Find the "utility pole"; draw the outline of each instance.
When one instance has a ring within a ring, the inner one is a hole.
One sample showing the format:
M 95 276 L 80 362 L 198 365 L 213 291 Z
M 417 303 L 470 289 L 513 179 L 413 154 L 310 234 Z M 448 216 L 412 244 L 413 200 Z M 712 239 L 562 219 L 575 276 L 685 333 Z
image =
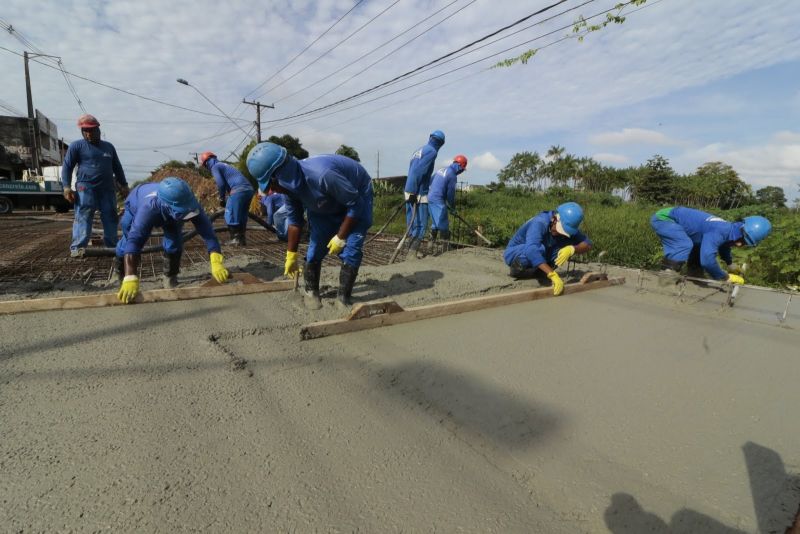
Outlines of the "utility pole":
M 32 99 L 32 95 L 29 70 L 29 57 L 26 50 L 23 55 L 24 59 L 24 65 L 26 86 L 27 104 L 29 133 L 31 146 L 31 159 L 33 168 L 39 176 L 42 174 L 39 158 L 39 151 L 37 129 L 35 122 L 34 109 Z
M 242 102 L 243 104 L 252 105 L 256 107 L 256 115 L 257 137 L 257 141 L 258 143 L 262 142 L 261 131 L 261 108 L 267 108 L 274 109 L 274 105 L 266 105 L 259 102 L 249 102 L 243 99 Z
M 199 167 L 199 153 L 197 152 L 189 152 L 188 154 L 194 156 L 195 160 Z

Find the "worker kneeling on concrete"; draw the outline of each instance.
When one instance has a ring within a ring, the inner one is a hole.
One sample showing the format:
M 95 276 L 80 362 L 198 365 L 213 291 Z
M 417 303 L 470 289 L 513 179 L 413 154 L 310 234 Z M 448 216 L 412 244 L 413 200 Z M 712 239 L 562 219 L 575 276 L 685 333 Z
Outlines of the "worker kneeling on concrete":
M 510 268 L 510 276 L 519 279 L 535 278 L 543 282 L 545 277 L 551 281 L 554 295 L 563 294 L 564 284 L 555 269 L 565 264 L 575 254 L 583 254 L 592 249 L 592 242 L 578 230 L 583 218 L 583 210 L 577 203 L 567 202 L 558 206 L 556 210 L 541 212 L 520 227 L 510 241 L 504 253 L 504 260 Z
M 276 230 L 276 234 L 279 240 L 286 242 L 288 239 L 288 215 L 286 203 L 287 198 L 286 195 L 272 191 L 267 191 L 266 194 L 259 192 L 260 201 L 266 212 L 266 222 Z
M 455 210 L 455 195 L 458 176 L 467 169 L 467 158 L 463 155 L 457 155 L 449 166 L 440 169 L 433 175 L 428 195 L 429 209 L 431 220 L 431 231 L 428 249 L 431 254 L 434 250 L 439 235 L 445 241 L 449 241 L 450 237 L 448 210 Z
M 248 212 L 250 203 L 254 194 L 254 189 L 246 177 L 231 165 L 218 161 L 217 156 L 212 152 L 205 152 L 200 155 L 199 160 L 201 166 L 205 166 L 212 174 L 216 183 L 221 207 L 225 208 L 224 218 L 228 226 L 231 239 L 224 244 L 232 246 L 246 246 L 246 230 L 248 219 Z
M 191 221 L 205 242 L 210 255 L 211 273 L 216 282 L 223 283 L 228 279 L 229 274 L 223 263 L 220 245 L 211 223 L 187 183 L 177 177 L 169 177 L 158 183 L 149 183 L 137 186 L 130 193 L 125 202 L 125 211 L 121 221 L 123 236 L 117 244 L 115 269 L 123 282 L 117 296 L 124 304 L 133 301 L 139 290 L 138 273 L 142 250 L 153 229 L 157 227 L 163 229 L 164 267 L 164 288 L 176 287 L 183 246 L 182 229 L 184 222 Z
M 661 209 L 651 217 L 651 225 L 661 241 L 664 251 L 662 265 L 664 269 L 678 273 L 687 262 L 689 276 L 702 277 L 704 269 L 712 278 L 737 284 L 744 284 L 744 279 L 740 274 L 740 268 L 733 263 L 731 247 L 755 246 L 771 233 L 771 223 L 765 217 L 759 216 L 746 217 L 741 221 L 729 222 L 711 214 L 687 207 L 678 206 Z M 718 253 L 727 266 L 728 272 L 723 271 L 717 259 Z
M 308 305 L 318 309 L 321 305 L 319 290 L 322 261 L 327 254 L 336 254 L 342 261 L 337 299 L 343 304 L 352 305 L 352 291 L 362 259 L 365 234 L 372 224 L 373 192 L 371 178 L 363 166 L 348 157 L 333 155 L 321 155 L 298 161 L 277 144 L 264 142 L 255 146 L 248 155 L 247 166 L 250 172 L 257 180 L 262 192 L 270 189 L 285 194 L 288 219 L 288 243 L 284 274 L 291 277 L 299 276 L 297 253 L 303 219 L 303 209 L 307 209 L 310 228 L 310 239 L 304 271 L 304 279 Z

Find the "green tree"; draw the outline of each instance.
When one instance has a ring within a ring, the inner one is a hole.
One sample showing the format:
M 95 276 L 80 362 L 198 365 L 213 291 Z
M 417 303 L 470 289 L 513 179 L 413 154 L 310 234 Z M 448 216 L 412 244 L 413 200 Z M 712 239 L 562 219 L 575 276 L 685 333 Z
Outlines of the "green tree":
M 253 185 L 257 188 L 257 183 L 254 177 L 250 173 L 247 167 L 246 162 L 249 153 L 253 147 L 257 144 L 256 140 L 252 140 L 251 142 L 247 144 L 239 155 L 237 160 L 235 166 L 251 183 Z
M 767 204 L 773 207 L 780 208 L 786 207 L 786 197 L 783 188 L 776 186 L 766 186 L 756 191 L 755 195 L 758 202 L 762 204 Z
M 642 169 L 642 171 L 634 185 L 634 195 L 637 200 L 660 204 L 667 203 L 671 201 L 673 197 L 673 182 L 676 174 L 669 164 L 669 161 L 661 155 L 655 154 Z
M 732 166 L 722 162 L 708 162 L 698 167 L 695 174 L 703 193 L 707 200 L 706 206 L 724 209 L 731 209 L 750 202 L 752 198 L 752 188 L 742 180 Z
M 356 161 L 356 162 L 360 162 L 360 158 L 358 152 L 354 148 L 343 144 L 336 150 L 335 154 L 345 156 L 350 158 Z
M 304 159 L 310 156 L 309 155 L 308 151 L 303 148 L 300 139 L 287 134 L 280 137 L 274 136 L 270 136 L 266 141 L 280 145 L 287 149 L 288 153 L 298 159 Z
M 539 173 L 542 162 L 541 158 L 537 152 L 530 152 L 526 151 L 515 154 L 511 159 L 508 165 L 499 171 L 497 177 L 500 184 L 524 187 L 534 189 L 539 178 Z

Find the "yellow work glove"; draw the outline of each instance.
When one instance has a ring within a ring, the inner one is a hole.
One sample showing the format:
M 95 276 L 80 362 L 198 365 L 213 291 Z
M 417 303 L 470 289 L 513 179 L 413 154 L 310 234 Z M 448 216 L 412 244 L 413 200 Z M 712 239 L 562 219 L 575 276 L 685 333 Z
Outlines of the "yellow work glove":
M 551 281 L 553 285 L 553 292 L 554 296 L 558 296 L 562 294 L 564 290 L 564 284 L 562 280 L 558 274 L 554 271 L 546 275 Z
M 327 246 L 329 254 L 334 255 L 338 255 L 344 248 L 346 244 L 346 241 L 338 237 L 338 235 L 334 235 L 329 242 Z
M 135 275 L 126 275 L 123 280 L 119 291 L 117 297 L 121 302 L 127 304 L 133 301 L 139 290 L 139 278 Z
M 300 270 L 298 265 L 297 258 L 297 252 L 287 251 L 286 255 L 284 275 L 291 278 L 295 278 L 299 273 Z
M 727 281 L 727 282 L 738 285 L 742 285 L 746 282 L 745 281 L 743 277 L 735 274 L 729 274 Z
M 211 252 L 210 257 L 211 273 L 214 279 L 221 284 L 228 280 L 229 274 L 223 263 L 223 254 L 216 252 Z
M 561 248 L 558 253 L 555 262 L 556 266 L 560 267 L 568 261 L 575 253 L 575 247 L 569 244 L 568 246 Z

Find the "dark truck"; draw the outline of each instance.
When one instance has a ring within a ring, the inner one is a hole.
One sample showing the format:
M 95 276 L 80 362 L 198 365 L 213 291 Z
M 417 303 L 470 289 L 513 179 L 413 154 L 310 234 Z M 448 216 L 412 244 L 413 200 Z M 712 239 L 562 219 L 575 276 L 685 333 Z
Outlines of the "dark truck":
M 21 181 L 0 179 L 0 215 L 11 213 L 14 208 L 25 209 L 40 207 L 51 208 L 60 213 L 68 212 L 72 206 L 63 196 L 63 187 L 59 181 Z

